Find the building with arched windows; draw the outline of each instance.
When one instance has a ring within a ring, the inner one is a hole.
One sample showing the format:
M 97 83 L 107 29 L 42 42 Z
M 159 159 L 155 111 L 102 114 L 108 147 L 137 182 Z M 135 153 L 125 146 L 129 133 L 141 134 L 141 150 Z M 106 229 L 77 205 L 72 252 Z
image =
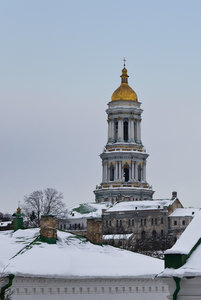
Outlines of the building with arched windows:
M 171 199 L 153 199 L 154 192 L 146 179 L 146 164 L 148 156 L 142 142 L 141 135 L 141 119 L 142 112 L 141 105 L 135 92 L 128 84 L 128 79 L 127 70 L 124 65 L 121 77 L 121 84 L 113 93 L 106 112 L 108 116 L 108 140 L 103 152 L 100 156 L 102 160 L 102 183 L 94 190 L 96 203 L 85 203 L 68 211 L 67 215 L 62 219 L 58 219 L 58 228 L 64 230 L 69 230 L 86 236 L 88 232 L 87 219 L 96 218 L 102 220 L 102 228 L 103 242 L 136 251 L 159 250 L 163 250 L 173 245 L 175 241 L 194 217 L 189 209 L 185 210 L 177 197 L 177 193 L 173 191 Z
M 121 85 L 116 89 L 112 95 L 111 100 L 108 104 L 108 108 L 106 112 L 108 116 L 108 140 L 103 152 L 100 156 L 102 160 L 102 181 L 100 185 L 96 187 L 95 194 L 95 198 L 96 202 L 107 202 L 128 201 L 151 200 L 154 192 L 146 179 L 146 161 L 148 156 L 141 140 L 141 116 L 142 112 L 141 105 L 135 92 L 128 84 L 128 79 L 127 70 L 124 65 L 121 76 Z

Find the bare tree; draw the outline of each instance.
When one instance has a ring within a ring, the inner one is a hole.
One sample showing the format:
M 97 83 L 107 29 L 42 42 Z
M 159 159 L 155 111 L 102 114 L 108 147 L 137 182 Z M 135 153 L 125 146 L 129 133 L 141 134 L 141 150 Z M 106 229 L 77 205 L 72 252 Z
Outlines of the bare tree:
M 14 291 L 10 288 L 12 287 L 5 288 L 7 289 L 1 289 L 4 287 L 8 284 L 9 278 L 7 277 L 12 276 L 12 281 L 14 276 L 12 275 L 6 275 L 5 270 L 4 268 L 4 270 L 0 272 L 0 299 L 11 300 L 12 298 L 13 293 Z
M 52 188 L 48 188 L 44 190 L 33 191 L 30 195 L 24 197 L 25 204 L 24 207 L 24 211 L 26 216 L 29 217 L 33 225 L 38 226 L 40 225 L 40 219 L 41 215 L 46 215 L 51 214 L 57 216 L 58 216 L 64 212 L 65 208 L 65 204 L 63 201 L 63 194 L 57 191 L 56 189 Z M 35 215 L 35 218 L 33 218 L 33 215 Z

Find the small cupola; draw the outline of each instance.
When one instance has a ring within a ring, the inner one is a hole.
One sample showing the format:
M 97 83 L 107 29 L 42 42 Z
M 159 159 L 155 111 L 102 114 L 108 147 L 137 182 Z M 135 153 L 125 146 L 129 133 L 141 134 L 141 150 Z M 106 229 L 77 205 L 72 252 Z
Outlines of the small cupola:
M 24 228 L 24 224 L 23 219 L 24 215 L 25 214 L 21 213 L 21 209 L 19 205 L 18 206 L 18 207 L 16 211 L 13 215 L 14 219 L 13 217 L 13 225 L 14 231 L 19 230 L 17 229 L 22 229 Z

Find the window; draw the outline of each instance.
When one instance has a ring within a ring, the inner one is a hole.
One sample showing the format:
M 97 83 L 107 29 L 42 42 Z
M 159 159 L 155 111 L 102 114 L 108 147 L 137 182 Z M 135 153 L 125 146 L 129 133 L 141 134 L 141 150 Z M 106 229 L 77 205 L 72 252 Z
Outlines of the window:
M 161 236 L 165 235 L 164 234 L 163 230 L 161 230 Z
M 115 143 L 118 139 L 118 121 L 115 121 L 114 126 L 114 137 Z
M 60 224 L 60 230 L 62 230 L 62 224 Z
M 144 226 L 146 226 L 146 219 L 144 219 Z
M 124 169 L 124 178 L 125 182 L 128 182 L 129 180 L 129 168 L 128 164 L 125 164 Z
M 118 220 L 116 220 L 116 221 L 116 225 L 118 228 L 119 224 Z
M 120 225 L 121 227 L 122 225 L 122 220 L 119 221 Z
M 155 225 L 157 225 L 157 218 L 155 218 Z
M 146 232 L 144 231 L 142 231 L 141 236 L 142 239 L 144 240 L 146 236 Z
M 108 220 L 106 220 L 106 225 L 108 228 Z
M 141 227 L 143 224 L 143 219 L 141 219 Z
M 114 167 L 112 163 L 110 166 L 110 181 L 114 181 Z
M 177 221 L 175 219 L 174 223 L 175 227 L 177 225 Z
M 128 222 L 128 226 L 132 225 L 131 224 L 131 220 L 129 218 Z
M 111 219 L 109 222 L 109 226 L 111 226 Z
M 163 224 L 163 217 L 161 217 L 161 224 Z
M 134 226 L 134 219 L 132 219 L 132 226 Z
M 183 220 L 182 223 L 182 225 L 185 225 L 185 220 Z
M 156 238 L 157 234 L 155 230 L 153 230 L 152 233 L 152 237 L 155 238 Z
M 142 169 L 141 164 L 139 164 L 138 169 L 138 181 L 141 181 L 142 179 Z
M 128 142 L 128 121 L 124 121 L 124 128 L 123 126 L 124 132 L 124 141 L 127 142 Z
M 151 221 L 151 225 L 155 224 L 154 223 L 154 219 L 152 217 Z

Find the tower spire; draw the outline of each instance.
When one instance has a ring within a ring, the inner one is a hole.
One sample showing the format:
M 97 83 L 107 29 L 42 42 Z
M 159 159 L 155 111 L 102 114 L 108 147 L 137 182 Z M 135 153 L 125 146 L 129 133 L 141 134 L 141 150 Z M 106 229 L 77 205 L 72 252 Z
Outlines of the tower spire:
M 125 64 L 126 60 L 124 56 L 123 63 L 124 61 L 124 68 L 122 70 L 122 75 L 120 76 L 121 78 L 121 84 L 128 84 L 128 78 L 129 76 L 127 74 L 127 68 L 126 70 Z
M 124 69 L 125 67 L 125 63 L 126 61 L 125 56 L 123 60 L 124 64 Z

